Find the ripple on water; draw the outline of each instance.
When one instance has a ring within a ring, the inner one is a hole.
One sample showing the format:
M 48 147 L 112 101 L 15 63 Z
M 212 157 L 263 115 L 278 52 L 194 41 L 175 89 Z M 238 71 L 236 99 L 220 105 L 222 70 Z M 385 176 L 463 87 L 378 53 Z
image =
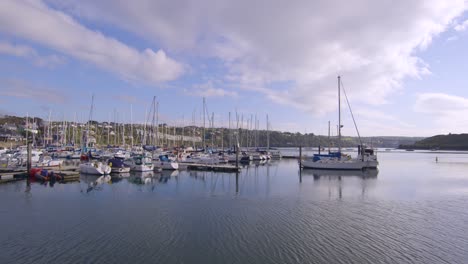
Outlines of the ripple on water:
M 369 181 L 358 178 L 303 178 L 302 184 L 298 183 L 297 164 L 282 166 L 267 173 L 268 166 L 242 172 L 239 182 L 240 192 L 235 191 L 235 179 L 229 174 L 183 172 L 166 182 L 152 181 L 150 185 L 137 184 L 125 179 L 89 192 L 79 192 L 88 185 L 83 183 L 61 185 L 57 188 L 34 185 L 31 197 L 26 198 L 23 189 L 14 184 L 0 191 L 0 200 L 11 201 L 3 204 L 0 213 L 2 255 L 0 253 L 0 263 L 228 263 L 468 263 L 468 235 L 465 231 L 468 221 L 467 198 L 460 195 L 401 199 L 395 195 L 403 193 L 411 182 L 404 182 L 403 191 L 395 189 L 394 196 L 378 195 L 380 177 Z M 378 175 L 388 181 L 394 178 L 385 178 L 385 170 Z M 367 188 L 364 196 L 363 188 Z

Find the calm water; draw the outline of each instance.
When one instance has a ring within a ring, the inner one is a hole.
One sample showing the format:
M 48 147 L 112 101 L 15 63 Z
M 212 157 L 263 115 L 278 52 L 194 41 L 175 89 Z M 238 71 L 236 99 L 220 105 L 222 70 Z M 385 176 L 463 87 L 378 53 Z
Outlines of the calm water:
M 98 177 L 82 176 L 79 182 L 51 186 L 33 183 L 29 192 L 25 192 L 25 181 L 0 186 L 0 263 L 417 263 L 468 263 L 468 154 L 400 152 L 379 152 L 380 170 L 362 173 L 344 174 L 315 171 L 303 171 L 300 177 L 296 160 L 282 160 L 244 168 L 236 180 L 235 174 L 185 171 L 159 174 L 134 175 L 90 188 L 89 184 Z M 434 162 L 437 155 L 440 162 Z

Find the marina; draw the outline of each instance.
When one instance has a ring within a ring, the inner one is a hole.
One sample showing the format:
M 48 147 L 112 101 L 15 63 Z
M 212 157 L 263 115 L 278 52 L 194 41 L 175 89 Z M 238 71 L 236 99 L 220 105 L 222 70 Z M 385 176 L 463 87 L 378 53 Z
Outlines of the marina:
M 0 264 L 162 263 L 167 264 L 299 264 L 308 263 L 341 264 L 414 263 L 468 264 L 468 80 L 465 71 L 468 42 L 468 0 L 394 1 L 178 1 L 144 0 L 126 1 L 0 0 Z

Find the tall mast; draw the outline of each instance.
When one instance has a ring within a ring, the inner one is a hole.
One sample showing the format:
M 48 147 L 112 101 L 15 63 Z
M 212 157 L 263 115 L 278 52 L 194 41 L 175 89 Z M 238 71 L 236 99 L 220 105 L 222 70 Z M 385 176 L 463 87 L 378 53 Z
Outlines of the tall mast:
M 339 121 L 338 128 L 338 141 L 339 151 L 341 154 L 341 126 L 341 104 L 340 93 L 341 89 L 340 85 L 341 81 L 340 80 L 340 76 L 338 76 L 338 117 Z
M 72 134 L 72 141 L 74 147 L 76 143 L 76 125 L 77 127 L 76 120 L 76 113 L 75 111 L 74 118 L 74 122 L 73 122 L 74 124 Z
M 48 120 L 48 124 L 47 128 L 48 127 L 47 131 L 48 133 L 47 132 L 48 136 L 47 137 L 48 141 L 48 145 L 52 144 L 50 143 L 52 142 L 48 139 L 50 139 L 51 129 L 51 110 L 49 110 Z
M 114 107 L 114 124 L 113 122 L 115 134 L 114 137 L 114 146 L 118 145 L 117 144 L 118 133 L 118 129 L 116 115 L 116 110 Z
M 143 147 L 146 143 L 146 131 L 147 115 L 148 115 L 147 110 L 147 105 L 145 108 L 145 112 L 144 127 L 143 136 L 141 142 L 141 146 Z
M 46 145 L 46 128 L 44 118 L 43 122 L 44 126 L 43 127 L 43 143 L 42 141 L 44 148 Z
M 125 112 L 123 113 L 122 122 L 122 144 L 124 148 L 126 147 L 125 134 Z
M 212 112 L 211 123 L 211 147 L 213 150 L 214 144 L 214 112 Z
M 156 145 L 156 135 L 155 131 L 156 113 L 156 96 L 153 96 L 153 100 L 152 104 L 153 108 L 152 110 L 153 114 L 152 116 L 151 131 L 151 139 L 150 141 L 152 146 Z
M 228 125 L 229 141 L 229 147 L 230 149 L 232 145 L 231 128 L 231 112 L 229 112 L 229 118 Z
M 28 138 L 29 128 L 29 121 L 28 123 L 29 115 L 27 111 L 26 120 L 26 138 Z
M 204 150 L 205 146 L 205 103 L 206 105 L 205 101 L 205 97 L 203 97 L 203 111 L 202 109 L 203 115 L 203 129 L 202 144 L 203 144 L 202 147 Z
M 196 115 L 195 108 L 192 113 L 192 127 L 193 125 L 192 132 L 192 145 L 193 149 L 196 149 L 195 142 L 195 130 L 196 130 L 195 126 L 196 122 L 195 123 Z
M 330 154 L 330 147 L 331 143 L 330 138 L 330 121 L 328 121 L 328 151 Z
M 181 141 L 181 145 L 184 146 L 184 139 L 185 121 L 184 114 L 182 117 L 182 134 Z
M 92 99 L 91 106 L 90 110 L 88 123 L 87 125 L 86 142 L 86 149 L 88 148 L 89 144 L 89 135 L 90 123 L 92 119 L 93 110 L 94 104 L 94 94 L 92 94 Z
M 271 149 L 270 148 L 270 144 L 269 129 L 269 121 L 268 114 L 266 115 L 267 127 L 267 150 Z
M 155 144 L 156 146 L 159 145 L 159 103 L 157 100 L 156 105 L 156 144 Z
M 36 123 L 35 117 L 33 116 L 32 126 L 31 129 L 36 129 L 35 125 Z M 36 145 L 35 140 L 35 133 L 32 133 L 33 139 L 33 143 L 32 143 L 34 147 Z
M 132 148 L 134 143 L 133 140 L 133 114 L 132 103 L 130 106 L 130 116 L 131 114 L 130 121 L 130 129 L 131 131 L 130 130 L 131 140 L 131 148 Z

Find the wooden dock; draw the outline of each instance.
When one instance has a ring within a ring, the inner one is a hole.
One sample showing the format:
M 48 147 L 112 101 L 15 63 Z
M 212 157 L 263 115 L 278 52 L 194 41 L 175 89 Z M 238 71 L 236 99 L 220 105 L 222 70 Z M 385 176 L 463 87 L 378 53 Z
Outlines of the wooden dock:
M 235 166 L 229 165 L 209 164 L 197 164 L 193 163 L 195 164 L 187 164 L 187 169 L 192 170 L 207 171 L 226 172 L 240 172 L 240 168 Z
M 0 176 L 0 184 L 8 183 L 12 182 L 21 181 L 26 179 L 26 173 L 19 173 L 15 172 L 17 173 L 1 173 Z
M 299 155 L 283 155 L 282 158 L 285 159 L 299 159 Z
M 47 167 L 41 166 L 43 167 L 31 167 L 34 168 L 38 168 L 50 170 L 55 172 L 58 171 L 58 172 L 63 171 L 77 171 L 79 167 L 75 166 L 59 166 Z M 7 173 L 25 173 L 27 169 L 26 167 L 18 167 L 10 168 L 6 167 L 8 168 L 0 168 L 0 174 Z
M 0 176 L 0 184 L 2 184 L 19 181 L 25 180 L 28 178 L 28 174 L 24 172 L 19 173 L 17 172 L 10 172 L 6 173 L 1 171 Z M 55 169 L 54 173 L 63 177 L 63 179 L 56 182 L 64 182 L 79 181 L 80 177 L 80 173 L 77 171 L 56 171 Z

